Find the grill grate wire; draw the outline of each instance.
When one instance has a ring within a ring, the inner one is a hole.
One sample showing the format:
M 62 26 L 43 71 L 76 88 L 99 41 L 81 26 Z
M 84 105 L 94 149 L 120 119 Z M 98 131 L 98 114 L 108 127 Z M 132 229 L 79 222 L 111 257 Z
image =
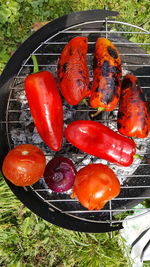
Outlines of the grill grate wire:
M 89 51 L 87 55 L 90 75 L 92 81 L 92 71 L 93 49 L 96 39 L 100 36 L 110 39 L 116 46 L 121 56 L 123 69 L 125 73 L 136 71 L 136 76 L 140 79 L 142 87 L 146 93 L 146 99 L 150 102 L 150 95 L 148 92 L 150 88 L 150 75 L 145 70 L 150 70 L 150 54 L 147 54 L 144 49 L 150 45 L 149 41 L 145 43 L 134 41 L 132 42 L 128 41 L 128 37 L 150 34 L 149 32 L 139 27 L 124 22 L 114 21 L 107 19 L 104 20 L 87 22 L 67 28 L 51 37 L 40 44 L 26 60 L 21 67 L 11 86 L 6 115 L 6 120 L 0 122 L 6 124 L 6 129 L 7 137 L 10 149 L 16 145 L 23 142 L 26 138 L 16 143 L 12 137 L 12 133 L 13 129 L 19 130 L 22 126 L 26 134 L 26 129 L 28 125 L 28 119 L 29 119 L 29 124 L 33 124 L 32 118 L 23 119 L 21 116 L 22 112 L 29 112 L 23 84 L 25 77 L 31 72 L 33 65 L 31 59 L 31 55 L 36 55 L 38 59 L 40 70 L 49 69 L 56 78 L 57 62 L 62 49 L 69 39 L 80 35 L 89 37 Z M 143 145 L 143 140 L 138 140 L 138 146 L 144 146 L 140 151 L 140 155 L 144 156 L 142 162 L 138 160 L 133 163 L 133 173 L 130 173 L 130 166 L 127 170 L 125 181 L 120 167 L 118 177 L 122 181 L 121 186 L 121 192 L 125 191 L 116 198 L 112 200 L 100 211 L 90 211 L 83 208 L 76 199 L 70 199 L 70 191 L 63 194 L 54 193 L 45 186 L 43 178 L 37 183 L 32 186 L 24 188 L 25 190 L 32 191 L 44 202 L 48 203 L 51 211 L 59 210 L 61 212 L 85 221 L 90 221 L 102 223 L 109 222 L 110 224 L 117 223 L 124 220 L 122 218 L 128 214 L 132 214 L 134 210 L 132 202 L 135 201 L 139 202 L 150 198 L 150 166 L 148 162 L 150 154 L 150 147 L 147 145 L 149 140 Z M 89 157 L 77 149 L 70 152 L 60 151 L 60 155 L 68 157 L 77 158 L 76 164 L 79 168 L 85 165 L 84 160 Z M 116 123 L 116 117 L 109 119 L 110 114 L 109 112 L 104 115 L 104 118 L 96 119 L 109 127 L 112 122 Z M 51 151 L 41 142 L 33 142 L 45 151 L 47 161 L 56 154 Z M 80 108 L 72 111 L 70 107 L 71 112 L 82 114 L 87 114 L 94 109 L 88 109 L 84 106 L 79 106 Z M 139 211 L 145 212 L 150 211 L 150 209 L 139 207 Z M 71 147 L 69 143 L 64 143 L 67 148 Z M 106 162 L 105 163 L 113 168 L 113 164 Z M 144 71 L 137 71 L 143 66 Z M 119 214 L 125 214 L 122 216 L 118 219 Z M 132 180 L 132 184 L 127 182 Z M 141 194 L 141 189 L 145 190 Z M 138 195 L 138 189 L 140 194 L 142 195 Z M 140 179 L 140 185 L 138 183 Z

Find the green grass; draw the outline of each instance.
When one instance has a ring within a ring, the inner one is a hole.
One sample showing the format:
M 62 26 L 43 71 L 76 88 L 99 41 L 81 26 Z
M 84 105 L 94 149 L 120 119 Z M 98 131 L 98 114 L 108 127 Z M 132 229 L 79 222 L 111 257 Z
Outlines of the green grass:
M 43 220 L 32 213 L 18 201 L 1 177 L 0 180 L 0 266 L 5 267 L 68 267 L 131 267 L 130 260 L 123 255 L 124 242 L 118 232 L 114 232 L 111 240 L 108 233 L 102 234 L 88 234 L 66 230 L 55 226 Z M 45 21 L 49 21 L 66 14 L 77 11 L 91 9 L 101 9 L 105 8 L 112 10 L 119 11 L 120 15 L 117 19 L 123 21 L 143 27 L 145 29 L 150 30 L 149 21 L 150 23 L 150 9 L 149 0 L 97 0 L 92 1 L 84 0 L 15 0 L 8 1 L 0 0 L 0 73 L 13 53 L 17 48 L 28 36 L 32 34 L 32 25 L 36 22 Z M 150 42 L 149 35 L 145 35 L 139 37 L 141 42 Z M 149 207 L 149 201 L 145 204 Z M 148 262 L 145 266 L 149 266 Z
M 21 43 L 31 34 L 31 30 L 33 23 L 41 21 L 49 21 L 66 14 L 73 12 L 82 10 L 95 9 L 102 9 L 106 8 L 109 10 L 113 10 L 118 11 L 120 15 L 117 19 L 137 25 L 142 27 L 145 29 L 150 30 L 149 21 L 150 23 L 150 9 L 149 0 L 109 0 L 96 0 L 92 1 L 84 0 L 32 0 L 10 0 L 8 1 L 0 0 L 0 66 L 0 70 L 1 72 L 8 60 L 12 54 Z M 149 41 L 148 36 L 140 37 L 144 43 Z
M 98 234 L 83 233 L 66 230 L 51 224 L 36 216 L 20 203 L 10 190 L 3 179 L 1 177 L 0 184 L 1 184 L 0 191 L 0 266 L 19 267 L 17 266 L 26 267 L 34 266 L 53 267 L 55 266 L 60 267 L 110 267 L 129 267 L 130 263 L 128 259 L 123 256 L 122 250 L 124 246 L 124 242 L 119 234 L 114 232 L 111 240 L 109 234 L 110 233 Z M 118 246 L 120 242 L 122 245 Z

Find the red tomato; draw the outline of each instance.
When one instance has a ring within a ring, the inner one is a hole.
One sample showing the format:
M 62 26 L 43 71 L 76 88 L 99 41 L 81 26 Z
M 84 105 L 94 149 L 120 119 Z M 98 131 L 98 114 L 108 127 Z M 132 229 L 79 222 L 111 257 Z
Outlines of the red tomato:
M 98 210 L 104 207 L 104 206 L 108 201 L 117 196 L 120 192 L 120 184 L 118 179 L 113 170 L 108 167 L 107 165 L 99 164 L 89 164 L 78 171 L 73 188 L 73 192 L 72 197 L 77 197 L 81 204 L 86 208 L 90 210 Z
M 18 186 L 28 186 L 38 181 L 43 175 L 46 164 L 46 160 L 43 151 L 37 147 L 33 145 L 29 144 L 22 144 L 24 145 L 19 145 L 9 151 L 4 160 L 3 164 L 2 169 L 4 176 L 14 184 Z

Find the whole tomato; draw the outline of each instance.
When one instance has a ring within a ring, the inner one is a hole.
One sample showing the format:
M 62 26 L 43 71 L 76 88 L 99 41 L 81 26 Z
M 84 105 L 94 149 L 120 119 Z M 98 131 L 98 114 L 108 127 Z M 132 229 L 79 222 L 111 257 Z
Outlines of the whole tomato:
M 18 186 L 28 186 L 38 181 L 43 175 L 46 164 L 46 160 L 43 151 L 37 147 L 33 145 L 29 144 L 23 144 L 17 146 L 8 152 L 3 162 L 2 169 L 4 176 L 14 184 Z
M 90 210 L 98 210 L 104 207 L 105 204 L 110 200 L 118 195 L 120 191 L 120 184 L 118 179 L 113 170 L 108 167 L 107 165 L 99 164 L 89 164 L 78 171 L 76 175 L 75 182 L 73 188 L 73 192 L 72 197 L 77 197 L 80 203 L 86 208 Z

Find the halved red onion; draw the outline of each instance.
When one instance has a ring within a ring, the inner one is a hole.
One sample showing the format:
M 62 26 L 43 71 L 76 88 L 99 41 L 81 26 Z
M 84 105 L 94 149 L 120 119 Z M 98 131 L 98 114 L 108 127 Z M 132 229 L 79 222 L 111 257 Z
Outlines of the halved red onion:
M 64 192 L 72 188 L 75 179 L 76 171 L 75 167 L 73 163 L 70 159 L 63 157 L 55 157 L 47 163 L 44 174 L 44 178 L 46 183 L 51 190 L 57 192 Z

